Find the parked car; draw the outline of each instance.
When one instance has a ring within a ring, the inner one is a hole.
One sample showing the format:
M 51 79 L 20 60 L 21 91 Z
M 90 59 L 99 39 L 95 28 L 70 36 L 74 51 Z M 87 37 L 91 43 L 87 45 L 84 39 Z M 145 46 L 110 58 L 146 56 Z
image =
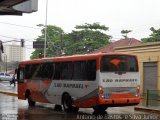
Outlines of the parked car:
M 12 80 L 12 76 L 9 74 L 4 72 L 0 72 L 0 80 L 5 81 L 11 81 Z

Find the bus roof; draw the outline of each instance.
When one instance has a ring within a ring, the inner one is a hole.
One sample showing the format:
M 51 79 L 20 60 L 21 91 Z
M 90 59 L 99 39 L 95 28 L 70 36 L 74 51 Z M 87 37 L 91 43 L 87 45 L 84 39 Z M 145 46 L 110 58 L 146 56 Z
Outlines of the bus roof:
M 48 62 L 52 62 L 50 61 L 54 62 L 53 61 L 57 62 L 57 61 L 61 62 L 66 61 L 71 61 L 86 60 L 91 60 L 96 59 L 101 56 L 108 55 L 124 55 L 135 56 L 135 55 L 120 53 L 106 53 L 102 52 L 104 53 L 89 54 L 81 54 L 69 56 L 64 56 L 56 57 L 48 58 L 36 59 L 25 61 L 20 62 L 20 64 L 31 64 L 35 63 Z

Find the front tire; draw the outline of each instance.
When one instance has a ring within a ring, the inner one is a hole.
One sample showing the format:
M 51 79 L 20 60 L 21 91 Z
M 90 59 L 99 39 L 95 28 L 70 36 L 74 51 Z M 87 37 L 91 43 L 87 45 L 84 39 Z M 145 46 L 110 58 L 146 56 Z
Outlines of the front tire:
M 35 101 L 32 100 L 31 95 L 29 95 L 28 98 L 28 102 L 29 106 L 33 106 L 31 107 L 35 106 Z
M 73 101 L 70 95 L 66 93 L 62 96 L 62 103 L 64 110 L 64 111 L 69 112 L 78 112 L 79 108 L 73 107 L 72 105 Z

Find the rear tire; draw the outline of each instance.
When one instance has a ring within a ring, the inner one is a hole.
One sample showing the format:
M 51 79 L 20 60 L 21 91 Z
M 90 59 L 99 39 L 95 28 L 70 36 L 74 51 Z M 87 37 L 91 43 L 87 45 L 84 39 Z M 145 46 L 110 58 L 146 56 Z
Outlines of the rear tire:
M 94 111 L 99 112 L 104 112 L 108 107 L 105 105 L 101 105 L 93 107 Z
M 60 105 L 55 105 L 54 110 L 58 111 L 62 111 L 62 106 Z
M 29 106 L 33 106 L 31 107 L 35 106 L 35 101 L 32 100 L 31 95 L 29 95 L 28 98 L 28 102 Z
M 73 107 L 72 105 L 73 101 L 70 95 L 66 93 L 62 96 L 62 104 L 65 112 L 78 112 L 79 108 Z

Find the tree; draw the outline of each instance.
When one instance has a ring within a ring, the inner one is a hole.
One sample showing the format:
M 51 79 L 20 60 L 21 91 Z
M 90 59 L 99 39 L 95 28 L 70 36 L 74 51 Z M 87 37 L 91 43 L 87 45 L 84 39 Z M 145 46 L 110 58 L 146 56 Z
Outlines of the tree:
M 43 53 L 43 49 L 35 49 L 37 50 L 33 51 L 31 56 L 30 59 L 38 59 L 39 57 L 39 53 Z
M 145 38 L 140 39 L 144 42 L 155 42 L 160 41 L 160 29 L 156 29 L 153 27 L 150 28 L 150 29 L 152 32 L 150 36 L 151 37 Z
M 60 27 L 49 25 L 47 27 L 47 40 L 48 48 L 46 50 L 46 57 L 50 57 L 59 56 L 61 53 L 61 51 L 62 47 L 61 49 L 62 44 L 61 37 L 64 32 L 63 31 Z M 31 57 L 29 58 L 34 59 L 39 58 L 39 53 L 42 53 L 43 55 L 44 49 L 45 48 L 39 48 L 37 49 L 33 52 Z M 45 35 L 45 28 L 43 28 L 41 32 L 42 32 L 42 35 L 37 37 L 36 41 L 44 41 Z
M 91 24 L 85 23 L 85 25 L 76 25 L 75 29 L 76 28 L 77 29 L 81 29 L 84 30 L 82 29 L 89 30 L 102 30 L 106 31 L 110 29 L 104 25 L 100 25 L 98 22 L 96 23 Z
M 51 57 L 65 55 L 81 54 L 88 53 L 97 49 L 104 46 L 109 43 L 109 38 L 110 40 L 111 36 L 104 33 L 104 32 L 108 30 L 109 28 L 104 25 L 100 25 L 99 23 L 87 24 L 87 23 L 84 25 L 78 25 L 74 28 L 76 28 L 76 30 L 74 30 L 70 33 L 64 33 L 64 32 L 60 27 L 54 26 L 50 26 L 52 25 L 47 26 L 47 39 L 48 47 L 46 50 L 46 57 Z M 42 48 L 40 49 L 36 49 L 32 54 L 31 59 L 34 59 L 39 58 L 39 53 L 41 53 L 43 54 L 44 49 Z M 37 37 L 36 41 L 44 41 L 44 39 L 45 29 L 42 29 L 42 35 Z
M 122 30 L 121 33 L 122 35 L 125 39 L 129 37 L 128 36 L 127 37 L 128 33 L 132 32 L 132 30 Z
M 109 28 L 104 25 L 100 25 L 99 23 L 95 23 L 91 24 L 86 23 L 83 25 L 76 25 L 76 30 L 74 30 L 70 33 L 65 36 L 65 42 L 66 40 L 65 47 L 65 53 L 68 55 L 77 54 L 81 54 L 88 53 L 97 49 L 104 46 L 109 43 L 109 38 L 110 40 L 111 36 L 104 33 L 104 32 L 108 30 Z

